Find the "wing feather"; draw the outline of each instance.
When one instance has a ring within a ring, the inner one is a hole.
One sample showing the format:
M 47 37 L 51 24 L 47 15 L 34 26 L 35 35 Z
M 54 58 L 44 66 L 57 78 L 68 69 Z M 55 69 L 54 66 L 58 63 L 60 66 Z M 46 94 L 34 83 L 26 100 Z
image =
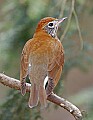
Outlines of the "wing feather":
M 46 89 L 46 91 L 48 95 L 51 94 L 54 88 L 57 84 L 60 78 L 62 70 L 64 63 L 64 50 L 62 46 L 61 42 L 58 41 L 58 45 L 57 43 L 58 46 L 55 52 L 55 56 L 51 61 L 50 59 L 51 63 L 49 63 L 48 68 L 48 79 L 49 77 L 48 81 L 48 85 Z
M 26 46 L 24 46 L 21 56 L 21 60 L 20 71 L 20 80 L 26 77 L 28 72 L 28 61 L 29 57 L 28 59 L 29 56 L 27 54 Z
M 20 70 L 20 75 L 21 89 L 21 94 L 24 95 L 25 95 L 26 91 L 26 81 L 25 80 L 28 74 L 29 60 L 29 55 L 28 46 L 28 42 L 27 42 L 24 47 L 22 51 L 21 57 Z

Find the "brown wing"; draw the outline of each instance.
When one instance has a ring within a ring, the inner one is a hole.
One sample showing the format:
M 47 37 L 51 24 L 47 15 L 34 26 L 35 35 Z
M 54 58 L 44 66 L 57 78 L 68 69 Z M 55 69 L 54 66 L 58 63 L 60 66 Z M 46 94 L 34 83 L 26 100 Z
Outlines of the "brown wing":
M 27 42 L 24 47 L 22 51 L 21 58 L 20 71 L 20 77 L 21 87 L 21 91 L 22 95 L 25 95 L 26 91 L 26 81 L 25 80 L 28 74 L 28 68 L 29 62 L 28 64 L 29 58 L 28 45 L 27 43 L 29 42 Z
M 55 52 L 55 57 L 51 60 L 49 61 L 51 61 L 48 66 L 48 70 L 50 77 L 54 79 L 54 77 L 57 72 L 60 68 L 60 65 L 63 69 L 64 61 L 64 50 L 62 46 L 61 42 L 58 41 L 58 46 Z
M 53 61 L 49 60 L 51 61 L 48 66 L 48 71 L 51 71 L 56 65 L 57 63 L 58 66 L 62 66 L 63 68 L 64 62 L 64 50 L 62 45 L 61 42 L 58 41 L 58 46 L 56 51 L 55 52 L 55 57 L 51 60 Z
M 59 46 L 55 55 L 56 56 L 52 63 L 50 65 L 49 63 L 48 70 L 48 77 L 49 77 L 48 81 L 48 85 L 46 89 L 47 95 L 50 95 L 54 88 L 57 84 L 60 78 L 62 70 L 64 63 L 64 51 L 62 46 L 60 42 L 59 41 Z

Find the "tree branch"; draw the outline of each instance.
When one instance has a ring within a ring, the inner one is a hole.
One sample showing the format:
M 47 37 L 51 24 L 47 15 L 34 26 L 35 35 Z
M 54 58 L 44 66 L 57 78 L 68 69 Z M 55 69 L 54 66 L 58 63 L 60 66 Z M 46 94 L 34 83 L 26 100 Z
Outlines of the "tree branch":
M 83 117 L 81 111 L 74 105 L 68 101 L 63 98 L 60 97 L 53 93 L 49 96 L 48 96 L 47 100 L 51 101 L 52 102 L 55 104 L 56 104 L 61 107 L 65 109 L 73 115 L 76 120 L 82 120 Z M 0 73 L 0 83 L 2 83 L 2 84 L 11 88 L 16 88 L 14 89 L 20 90 L 20 81 L 16 79 L 9 77 L 2 73 Z M 30 92 L 30 90 L 31 84 L 27 83 L 26 84 L 26 91 L 29 92 Z
M 65 29 L 61 37 L 60 38 L 61 42 L 62 41 L 67 32 L 69 28 L 72 16 L 72 15 L 74 8 L 75 0 L 72 0 L 71 5 L 71 9 L 69 15 L 67 24 Z
M 67 0 L 62 0 L 60 13 L 59 16 L 59 18 L 62 18 L 64 13 L 65 7 Z
M 75 10 L 74 8 L 73 12 L 76 22 L 76 24 L 79 35 L 81 46 L 81 51 L 83 48 L 83 41 L 80 28 L 78 18 Z

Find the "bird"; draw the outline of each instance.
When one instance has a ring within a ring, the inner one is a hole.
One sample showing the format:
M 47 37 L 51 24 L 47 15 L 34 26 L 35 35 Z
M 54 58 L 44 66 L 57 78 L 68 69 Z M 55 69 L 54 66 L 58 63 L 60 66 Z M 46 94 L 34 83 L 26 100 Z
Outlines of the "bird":
M 32 39 L 28 40 L 25 44 L 22 51 L 21 57 L 20 68 L 20 72 L 21 94 L 24 96 L 26 92 L 26 79 L 28 75 L 29 77 L 31 85 L 29 101 L 28 102 L 29 107 L 32 108 L 38 105 L 38 102 L 40 102 L 41 108 L 43 108 L 47 107 L 47 97 L 51 95 L 59 80 L 63 69 L 64 63 L 64 49 L 62 44 L 60 40 L 58 39 L 57 34 L 58 28 L 60 23 L 61 23 L 68 17 L 61 18 L 59 19 L 51 17 L 46 17 L 42 19 L 41 19 L 38 24 L 36 28 L 35 32 Z M 46 77 L 48 78 L 46 86 L 44 86 L 44 82 Z

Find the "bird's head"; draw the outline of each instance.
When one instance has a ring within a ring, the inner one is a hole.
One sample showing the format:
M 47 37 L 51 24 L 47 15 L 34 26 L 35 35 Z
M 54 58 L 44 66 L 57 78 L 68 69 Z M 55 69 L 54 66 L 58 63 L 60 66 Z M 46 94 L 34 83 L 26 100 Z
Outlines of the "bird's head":
M 67 17 L 66 17 L 59 19 L 54 18 L 50 17 L 46 17 L 46 18 L 41 19 L 39 23 L 38 24 L 37 29 L 36 27 L 36 32 L 40 32 L 42 30 L 44 32 L 46 32 L 50 35 L 55 38 L 57 36 L 57 32 L 59 24 L 63 22 Z

